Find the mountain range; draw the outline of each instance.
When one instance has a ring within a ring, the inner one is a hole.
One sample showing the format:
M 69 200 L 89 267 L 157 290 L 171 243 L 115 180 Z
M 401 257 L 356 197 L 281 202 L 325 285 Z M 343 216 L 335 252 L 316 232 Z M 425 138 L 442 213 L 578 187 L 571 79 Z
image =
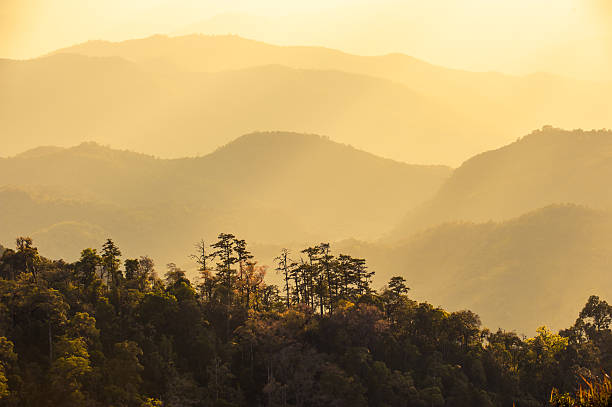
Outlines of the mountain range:
M 42 147 L 0 161 L 4 185 L 0 190 L 0 223 L 4 224 L 0 241 L 10 243 L 17 235 L 30 234 L 45 255 L 74 259 L 84 245 L 99 247 L 106 237 L 113 237 L 128 256 L 151 254 L 159 266 L 170 260 L 187 265 L 194 242 L 203 237 L 210 241 L 218 231 L 232 232 L 247 239 L 260 262 L 269 266 L 282 247 L 293 248 L 292 257 L 299 261 L 298 247 L 331 240 L 333 251 L 366 258 L 376 274 L 378 287 L 394 275 L 404 275 L 412 289 L 411 295 L 451 309 L 471 309 L 479 313 L 488 327 L 502 327 L 529 334 L 542 322 L 554 328 L 566 327 L 590 294 L 609 296 L 612 236 L 611 202 L 607 187 L 612 161 L 612 131 L 568 131 L 546 127 L 499 149 L 480 153 L 454 171 L 447 167 L 413 166 L 375 156 L 320 136 L 276 132 L 247 134 L 206 156 L 168 160 L 87 143 L 70 148 Z
M 402 54 L 366 57 L 318 47 L 282 47 L 231 36 L 190 35 L 178 37 L 157 36 L 120 42 L 93 41 L 56 51 L 49 56 L 33 60 L 0 62 L 0 117 L 12 139 L 4 148 L 12 154 L 40 145 L 50 136 L 65 146 L 91 140 L 165 157 L 201 155 L 250 131 L 278 129 L 321 134 L 382 156 L 413 163 L 445 163 L 455 166 L 474 154 L 509 142 L 521 134 L 547 124 L 567 128 L 577 128 L 585 123 L 594 128 L 606 127 L 611 117 L 606 98 L 612 84 L 573 80 L 546 74 L 536 74 L 523 77 L 453 70 L 429 64 Z
M 165 262 L 186 260 L 195 242 L 201 238 L 212 238 L 222 231 L 229 231 L 260 243 L 275 243 L 321 239 L 368 238 L 382 234 L 399 221 L 407 208 L 416 207 L 433 194 L 451 172 L 451 168 L 440 166 L 415 166 L 381 158 L 316 135 L 272 132 L 245 135 L 206 156 L 180 159 L 160 159 L 127 151 L 114 150 L 94 143 L 86 143 L 70 148 L 43 147 L 10 158 L 0 159 L 0 173 L 4 175 L 0 202 L 3 227 L 1 241 L 11 241 L 18 234 L 31 234 L 39 240 L 41 248 L 54 256 L 73 258 L 78 254 L 70 242 L 93 242 L 112 235 L 130 251 L 143 254 L 144 250 Z
M 437 121 L 438 114 L 453 118 L 453 123 L 466 122 L 446 106 L 385 79 L 333 71 L 305 70 L 272 65 L 212 73 L 150 72 L 139 64 L 116 57 L 89 57 L 71 54 L 59 54 L 31 61 L 0 61 L 0 117 L 8 134 L 16 135 L 4 149 L 14 153 L 43 144 L 51 137 L 60 145 L 67 146 L 90 140 L 115 145 L 164 157 L 192 156 L 205 154 L 243 134 L 258 130 L 285 129 L 301 132 L 333 135 L 335 140 L 362 148 L 366 145 L 375 153 L 386 156 L 402 156 L 408 159 L 423 154 L 432 160 L 438 149 L 436 140 L 450 133 L 450 127 Z M 407 155 L 398 153 L 398 146 L 413 143 L 418 147 Z M 378 135 L 373 143 L 372 134 Z
M 178 37 L 157 36 L 121 42 L 90 41 L 28 61 L 0 60 L 0 120 L 3 124 L 3 156 L 0 160 L 0 241 L 7 247 L 18 235 L 31 235 L 44 255 L 74 260 L 85 246 L 98 247 L 108 237 L 115 239 L 126 257 L 151 255 L 159 266 L 171 261 L 190 268 L 188 257 L 200 237 L 210 241 L 220 232 L 230 232 L 248 240 L 262 263 L 268 265 L 282 247 L 296 248 L 333 240 L 335 250 L 367 258 L 378 277 L 377 286 L 398 273 L 406 277 L 414 295 L 451 309 L 470 308 L 481 315 L 485 324 L 531 333 L 541 321 L 555 328 L 565 327 L 590 294 L 608 295 L 610 258 L 608 248 L 612 243 L 612 196 L 607 185 L 612 173 L 612 131 L 560 130 L 580 127 L 605 128 L 612 118 L 606 97 L 612 84 L 576 80 L 545 74 L 517 76 L 446 69 L 400 54 L 365 57 L 319 47 L 282 47 L 231 36 L 190 35 Z M 457 169 L 441 165 L 413 165 L 405 162 L 457 164 Z

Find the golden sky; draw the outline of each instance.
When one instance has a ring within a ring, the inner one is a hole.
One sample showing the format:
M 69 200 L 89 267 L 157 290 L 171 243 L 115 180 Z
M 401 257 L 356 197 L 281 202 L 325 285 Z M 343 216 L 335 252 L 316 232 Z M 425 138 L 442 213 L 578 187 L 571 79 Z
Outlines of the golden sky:
M 612 0 L 308 0 L 199 0 L 0 0 L 0 58 L 31 58 L 61 47 L 92 39 L 120 40 L 162 33 L 174 34 L 187 32 L 189 27 L 196 27 L 203 33 L 232 33 L 277 44 L 322 45 L 359 54 L 405 53 L 445 66 L 481 71 L 494 70 L 512 73 L 526 73 L 536 71 L 549 71 L 572 76 L 591 78 L 608 77 L 612 58 L 611 25 Z M 207 20 L 221 14 L 227 16 L 207 30 Z M 251 24 L 244 24 L 245 15 L 251 16 Z

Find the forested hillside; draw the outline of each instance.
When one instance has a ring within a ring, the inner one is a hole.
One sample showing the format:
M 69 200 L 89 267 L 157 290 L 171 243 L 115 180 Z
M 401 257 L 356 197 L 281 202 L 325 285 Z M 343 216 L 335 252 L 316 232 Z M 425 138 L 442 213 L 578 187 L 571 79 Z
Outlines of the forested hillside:
M 284 282 L 281 288 L 264 283 L 265 270 L 258 266 L 245 241 L 230 234 L 222 234 L 210 245 L 199 245 L 192 258 L 200 267 L 200 278 L 192 283 L 176 265 L 168 264 L 162 279 L 150 258 L 122 258 L 121 251 L 109 238 L 100 250 L 85 248 L 77 262 L 69 263 L 45 259 L 30 238 L 17 238 L 15 250 L 7 250 L 0 259 L 0 405 L 13 406 L 244 406 L 546 406 L 553 389 L 562 393 L 576 391 L 581 376 L 593 381 L 602 369 L 612 369 L 610 350 L 612 307 L 597 296 L 590 297 L 574 325 L 558 334 L 542 327 L 534 338 L 522 339 L 513 332 L 484 330 L 477 315 L 467 310 L 451 312 L 411 300 L 408 281 L 393 276 L 385 288 L 377 292 L 369 285 L 372 274 L 365 260 L 337 253 L 326 242 L 302 250 L 305 262 L 290 262 L 291 253 L 279 252 L 277 268 Z
M 348 241 L 337 243 L 341 249 L 366 258 L 381 277 L 379 283 L 398 273 L 410 281 L 414 297 L 453 309 L 468 308 L 478 313 L 489 328 L 502 327 L 529 335 L 542 323 L 559 330 L 568 325 L 590 294 L 596 291 L 603 296 L 612 297 L 612 253 L 612 214 L 608 211 L 597 211 L 576 205 L 552 205 L 506 221 L 481 223 L 453 222 L 440 225 L 413 235 L 407 235 L 401 243 Z
M 548 127 L 533 132 L 509 145 L 474 156 L 457 169 L 432 200 L 408 215 L 403 223 L 389 236 L 393 240 L 401 240 L 418 230 L 449 221 L 474 221 L 505 220 L 548 205 L 570 203 L 589 206 L 595 209 L 607 209 L 612 207 L 612 191 L 608 186 L 608 181 L 612 175 L 612 130 L 589 131 L 577 130 L 570 131 Z
M 56 257 L 68 258 L 78 252 L 81 242 L 90 244 L 111 234 L 130 252 L 139 253 L 145 252 L 160 261 L 186 261 L 192 242 L 202 237 L 208 238 L 224 225 L 230 225 L 252 241 L 282 244 L 322 239 L 325 235 L 338 239 L 354 236 L 365 238 L 380 235 L 399 221 L 407 208 L 414 207 L 431 197 L 452 171 L 446 166 L 415 166 L 380 158 L 318 136 L 289 133 L 257 133 L 244 136 L 208 155 L 194 158 L 167 160 L 87 143 L 68 149 L 46 148 L 33 150 L 12 158 L 0 159 L 0 173 L 4 174 L 0 193 L 0 241 L 9 241 L 22 230 L 35 237 L 43 249 Z

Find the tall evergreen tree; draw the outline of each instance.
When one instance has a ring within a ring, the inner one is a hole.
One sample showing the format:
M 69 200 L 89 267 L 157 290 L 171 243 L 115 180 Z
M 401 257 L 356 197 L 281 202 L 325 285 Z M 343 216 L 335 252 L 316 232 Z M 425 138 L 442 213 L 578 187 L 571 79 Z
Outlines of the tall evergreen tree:
M 119 249 L 111 239 L 107 239 L 102 248 L 102 255 L 101 255 L 104 272 L 107 279 L 109 281 L 115 286 L 119 284 L 121 276 L 119 267 L 120 265 L 120 260 L 121 252 Z

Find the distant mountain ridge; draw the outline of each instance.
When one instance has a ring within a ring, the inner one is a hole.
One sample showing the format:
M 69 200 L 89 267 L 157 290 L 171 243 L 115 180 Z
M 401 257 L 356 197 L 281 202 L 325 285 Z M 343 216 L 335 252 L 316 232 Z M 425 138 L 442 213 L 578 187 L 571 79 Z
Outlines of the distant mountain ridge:
M 59 54 L 37 60 L 0 62 L 0 119 L 5 125 L 5 130 L 16 137 L 5 150 L 13 153 L 48 143 L 51 136 L 56 144 L 67 146 L 90 140 L 164 157 L 191 156 L 207 153 L 245 133 L 278 129 L 329 135 L 335 140 L 355 146 L 380 155 L 408 161 L 411 157 L 427 163 L 443 162 L 434 139 L 448 137 L 450 126 L 435 120 L 438 115 L 443 115 L 461 128 L 469 127 L 467 121 L 443 103 L 421 95 L 404 86 L 384 79 L 335 71 L 293 69 L 276 65 L 259 66 L 241 70 L 207 73 L 160 72 L 148 70 L 140 64 L 112 57 L 87 57 L 80 55 Z M 410 142 L 420 146 L 405 156 L 398 147 Z M 476 137 L 463 131 L 463 138 L 472 140 Z M 29 119 L 36 114 L 36 122 Z M 378 140 L 373 144 L 373 133 Z
M 98 244 L 109 235 L 130 255 L 151 254 L 154 258 L 186 263 L 194 241 L 221 231 L 231 231 L 253 242 L 258 259 L 268 265 L 281 247 L 303 247 L 304 242 L 335 241 L 333 251 L 366 258 L 371 268 L 377 272 L 377 286 L 393 275 L 403 275 L 412 289 L 411 295 L 451 309 L 469 308 L 480 314 L 487 325 L 497 324 L 530 335 L 540 322 L 556 328 L 567 326 L 591 293 L 610 298 L 612 255 L 612 200 L 606 184 L 612 173 L 612 131 L 568 131 L 546 127 L 504 147 L 475 156 L 455 171 L 445 167 L 412 166 L 376 156 L 319 136 L 277 132 L 248 134 L 202 157 L 167 160 L 88 143 L 79 146 L 0 160 L 0 170 L 10 182 L 30 190 L 6 187 L 0 189 L 0 221 L 4 226 L 0 241 L 10 242 L 18 234 L 32 234 L 41 248 L 57 257 L 67 248 L 79 252 L 73 242 Z M 394 225 L 407 209 L 412 213 L 387 239 L 376 241 L 374 232 Z M 66 190 L 84 193 L 83 199 L 61 198 Z M 44 191 L 38 197 L 30 191 Z
M 471 154 L 511 141 L 514 134 L 522 134 L 547 124 L 565 128 L 587 127 L 596 128 L 609 126 L 612 115 L 600 93 L 604 89 L 612 90 L 612 84 L 573 80 L 548 74 L 540 73 L 519 77 L 490 72 L 472 72 L 446 68 L 428 63 L 407 55 L 397 53 L 378 56 L 358 56 L 328 48 L 303 46 L 278 46 L 230 35 L 191 35 L 171 37 L 157 35 L 151 37 L 114 43 L 99 41 L 81 44 L 57 51 L 93 56 L 118 56 L 140 63 L 153 60 L 171 61 L 171 65 L 186 71 L 211 72 L 274 64 L 303 69 L 340 71 L 383 78 L 403 84 L 426 97 L 442 102 L 467 120 L 473 122 L 470 131 L 476 132 L 482 137 L 499 137 L 488 144 L 480 144 Z M 455 126 L 457 131 L 462 130 L 459 126 Z M 506 138 L 500 138 L 500 131 Z M 504 123 L 503 129 L 498 125 Z
M 64 149 L 62 147 L 52 146 L 40 146 L 42 147 L 37 147 L 23 152 L 18 154 L 17 157 L 22 158 L 33 158 L 40 157 L 56 153 Z
M 43 129 L 64 139 L 61 144 L 70 145 L 89 139 L 124 147 L 161 156 L 189 155 L 187 148 L 192 147 L 196 153 L 205 153 L 241 134 L 256 130 L 280 129 L 327 135 L 379 155 L 409 162 L 458 164 L 470 156 L 513 140 L 516 136 L 547 124 L 565 128 L 599 128 L 608 126 L 612 117 L 605 95 L 612 89 L 612 84 L 581 81 L 540 74 L 521 77 L 453 70 L 435 66 L 405 55 L 393 54 L 376 57 L 363 57 L 319 47 L 281 47 L 231 36 L 192 35 L 180 37 L 157 36 L 117 43 L 95 41 L 60 50 L 47 59 L 47 67 L 36 61 L 11 64 L 23 71 L 2 76 L 8 78 L 30 73 L 22 80 L 5 84 L 0 81 L 0 106 L 7 114 L 0 117 L 11 133 L 31 142 L 13 152 L 45 143 L 39 134 Z M 48 77 L 56 84 L 66 82 L 56 71 L 70 81 L 64 86 L 57 86 L 51 103 L 44 91 L 37 94 L 42 106 L 54 108 L 48 113 L 36 105 L 28 109 L 21 99 L 31 100 L 27 84 L 35 78 Z M 81 85 L 76 92 L 70 83 L 78 83 L 80 72 L 94 71 L 97 82 L 106 84 L 103 88 Z M 85 64 L 65 55 L 55 68 L 48 64 L 63 53 L 94 57 Z M 39 115 L 41 119 L 38 126 L 14 114 L 22 111 Z M 61 128 L 53 118 L 60 118 L 62 123 L 72 123 L 69 128 Z M 25 65 L 39 66 L 36 73 Z M 79 111 L 79 116 L 65 114 Z
M 420 229 L 451 221 L 472 221 L 505 220 L 548 205 L 562 203 L 573 203 L 597 209 L 612 209 L 612 191 L 608 186 L 608 181 L 612 176 L 612 130 L 585 131 L 581 130 L 567 131 L 546 126 L 507 146 L 480 154 L 468 160 L 455 171 L 431 200 L 410 213 L 392 235 L 393 239 L 401 239 Z
M 247 134 L 205 156 L 168 160 L 88 143 L 65 149 L 39 149 L 11 158 L 0 159 L 0 171 L 4 178 L 0 201 L 1 239 L 13 239 L 16 234 L 44 234 L 45 243 L 55 245 L 45 249 L 60 257 L 71 254 L 62 249 L 62 239 L 54 238 L 55 232 L 82 227 L 88 236 L 107 234 L 127 243 L 128 248 L 146 248 L 168 261 L 176 257 L 185 259 L 195 241 L 222 231 L 233 231 L 257 243 L 343 238 L 351 236 L 367 237 L 379 235 L 398 221 L 407 207 L 415 206 L 434 193 L 451 172 L 451 168 L 439 166 L 412 166 L 373 155 L 319 136 L 277 132 Z M 176 248 L 176 252 L 168 253 L 166 248 Z M 22 213 L 36 213 L 30 218 Z
M 47 55 L 64 54 L 76 54 L 94 57 L 119 57 L 135 62 L 141 62 L 159 60 L 170 57 L 175 66 L 185 71 L 198 72 L 215 72 L 245 69 L 256 66 L 277 65 L 306 69 L 325 69 L 349 71 L 344 69 L 344 64 L 355 63 L 363 59 L 372 61 L 372 66 L 376 66 L 379 60 L 403 61 L 402 64 L 415 66 L 414 70 L 438 69 L 442 72 L 447 70 L 403 54 L 391 54 L 373 57 L 363 57 L 324 47 L 310 46 L 278 46 L 233 35 L 193 35 L 176 36 L 156 35 L 140 39 L 134 39 L 117 42 L 94 40 L 53 51 Z M 473 74 L 467 71 L 453 70 L 458 73 Z M 372 74 L 372 71 L 364 72 L 354 72 Z M 373 75 L 384 77 L 389 75 Z M 172 55 L 168 52 L 172 49 Z M 314 59 L 315 55 L 319 60 Z

